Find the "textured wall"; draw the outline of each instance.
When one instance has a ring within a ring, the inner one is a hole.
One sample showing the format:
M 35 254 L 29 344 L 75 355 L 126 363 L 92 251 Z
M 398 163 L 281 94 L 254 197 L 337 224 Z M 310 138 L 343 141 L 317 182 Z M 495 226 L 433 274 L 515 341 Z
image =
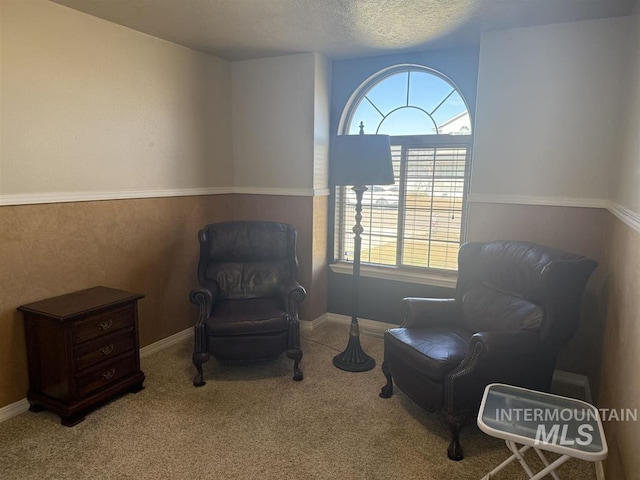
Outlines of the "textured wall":
M 607 284 L 608 294 L 608 305 L 604 343 L 600 393 L 598 397 L 598 404 L 601 408 L 618 409 L 640 409 L 640 357 L 637 352 L 640 341 L 640 243 L 640 232 L 629 227 L 611 214 L 607 220 L 607 261 L 610 273 Z M 606 463 L 606 478 L 619 479 L 637 479 L 640 471 L 640 458 L 637 454 L 637 449 L 640 442 L 640 422 L 606 422 L 604 425 L 611 453 Z
M 628 23 L 624 77 L 625 106 L 618 124 L 621 137 L 621 153 L 611 179 L 610 199 L 616 215 L 621 215 L 624 221 L 612 215 L 607 216 L 606 257 L 609 270 L 608 285 L 608 305 L 604 338 L 602 371 L 598 401 L 600 407 L 619 409 L 635 408 L 640 412 L 640 357 L 637 352 L 640 341 L 640 225 L 640 137 L 638 133 L 638 123 L 640 119 L 640 12 L 626 19 Z M 621 479 L 640 479 L 640 458 L 637 454 L 637 447 L 640 443 L 640 422 L 605 422 L 605 427 L 610 453 L 605 465 L 606 478 Z M 636 3 L 635 12 L 639 11 L 640 3 Z
M 0 406 L 15 402 L 25 397 L 28 385 L 23 319 L 16 309 L 20 305 L 73 291 L 100 285 L 143 293 L 147 296 L 139 302 L 140 340 L 142 347 L 192 326 L 196 312 L 188 299 L 189 290 L 197 285 L 196 267 L 199 250 L 197 232 L 205 223 L 232 219 L 232 195 L 215 196 L 109 201 L 0 207 L 0 263 L 2 270 L 0 283 Z
M 467 241 L 484 241 L 505 239 L 524 240 L 545 244 L 591 257 L 597 260 L 602 260 L 603 252 L 603 234 L 604 220 L 607 214 L 603 208 L 588 208 L 487 203 L 470 203 L 467 226 Z
M 327 313 L 328 279 L 328 212 L 329 196 L 317 196 L 313 198 L 313 213 L 312 222 L 309 227 L 312 233 L 311 279 L 309 286 L 308 308 L 302 318 L 306 320 L 313 320 Z

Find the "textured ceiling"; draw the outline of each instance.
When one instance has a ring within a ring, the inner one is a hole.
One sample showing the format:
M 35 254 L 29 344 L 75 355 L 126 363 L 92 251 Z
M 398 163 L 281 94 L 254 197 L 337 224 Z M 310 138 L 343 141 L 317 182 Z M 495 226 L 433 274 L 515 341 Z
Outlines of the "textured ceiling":
M 635 0 L 51 0 L 59 4 L 201 51 L 229 60 L 239 60 L 305 52 L 318 52 L 334 59 L 338 59 L 414 50 L 478 45 L 481 30 L 500 29 L 626 15 L 630 13 Z

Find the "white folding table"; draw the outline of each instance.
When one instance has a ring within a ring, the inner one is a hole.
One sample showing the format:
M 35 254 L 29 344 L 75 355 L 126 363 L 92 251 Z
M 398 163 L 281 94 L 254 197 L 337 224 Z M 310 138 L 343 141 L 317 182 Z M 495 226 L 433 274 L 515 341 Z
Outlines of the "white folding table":
M 482 431 L 494 437 L 504 439 L 512 455 L 486 475 L 482 480 L 494 478 L 495 474 L 511 463 L 517 460 L 531 480 L 538 480 L 549 474 L 556 480 L 560 480 L 555 470 L 572 457 L 592 462 L 603 460 L 607 456 L 608 448 L 598 410 L 592 405 L 583 401 L 509 385 L 495 383 L 486 387 L 476 422 Z M 545 466 L 535 475 L 522 454 L 532 447 Z M 561 454 L 555 461 L 549 462 L 543 452 L 546 451 Z

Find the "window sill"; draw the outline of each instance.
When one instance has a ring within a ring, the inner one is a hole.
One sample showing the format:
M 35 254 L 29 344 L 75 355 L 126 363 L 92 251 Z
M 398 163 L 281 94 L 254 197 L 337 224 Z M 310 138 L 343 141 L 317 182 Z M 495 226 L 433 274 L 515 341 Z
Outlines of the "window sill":
M 448 288 L 455 288 L 457 280 L 457 273 L 449 273 L 419 272 L 407 270 L 403 270 L 395 267 L 390 267 L 366 265 L 361 265 L 360 271 L 360 275 L 366 277 L 397 281 Z M 353 263 L 341 261 L 328 265 L 332 272 L 339 274 L 351 275 L 353 270 Z

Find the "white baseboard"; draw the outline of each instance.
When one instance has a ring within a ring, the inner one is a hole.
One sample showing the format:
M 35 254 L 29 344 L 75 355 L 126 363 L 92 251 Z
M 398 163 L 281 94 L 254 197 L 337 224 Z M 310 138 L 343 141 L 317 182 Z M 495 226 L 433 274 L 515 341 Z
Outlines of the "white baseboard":
M 309 320 L 300 320 L 300 328 L 301 332 L 310 332 L 314 330 L 327 323 L 329 314 L 326 313 L 313 320 L 307 321 Z
M 562 383 L 575 386 L 582 388 L 585 396 L 585 400 L 589 403 L 592 403 L 592 399 L 588 377 L 582 375 L 564 371 L 559 370 L 555 370 L 553 376 L 553 381 L 555 382 Z
M 194 331 L 193 326 L 182 331 L 158 341 L 144 347 L 140 349 L 140 358 L 144 358 L 160 351 L 184 340 L 188 338 L 193 337 Z
M 0 422 L 4 421 L 28 411 L 29 407 L 29 404 L 26 398 L 14 403 L 8 405 L 4 407 L 0 408 Z

